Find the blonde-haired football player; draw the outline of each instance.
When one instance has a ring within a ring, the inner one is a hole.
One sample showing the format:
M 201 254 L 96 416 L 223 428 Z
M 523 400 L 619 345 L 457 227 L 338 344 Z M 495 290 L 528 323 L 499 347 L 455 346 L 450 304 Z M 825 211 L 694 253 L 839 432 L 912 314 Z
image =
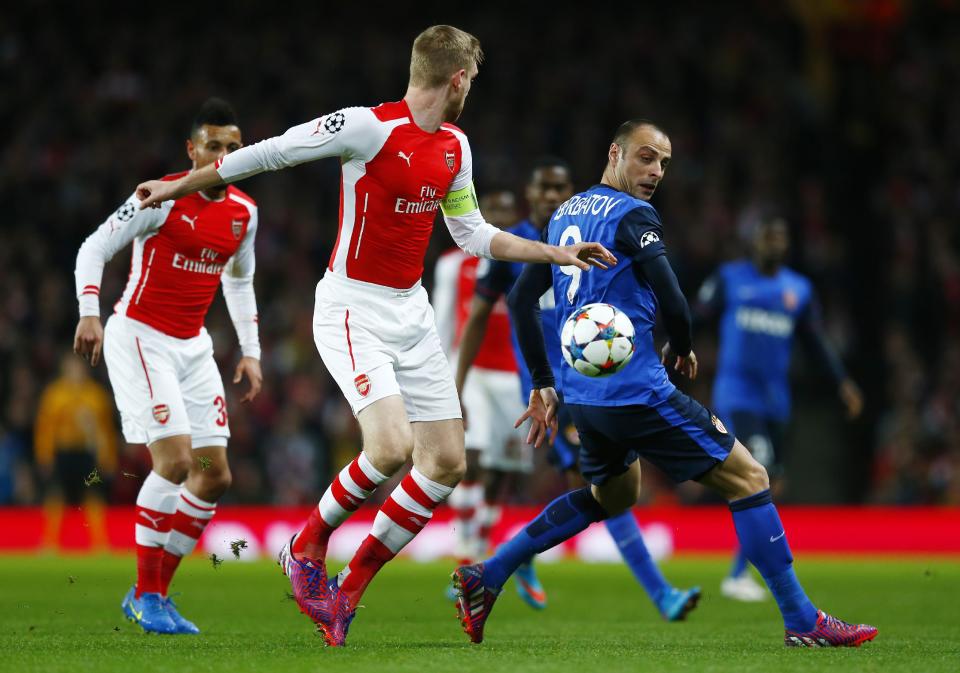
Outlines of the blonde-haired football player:
M 295 126 L 284 134 L 241 149 L 216 164 L 172 182 L 150 181 L 137 188 L 144 208 L 212 186 L 326 157 L 338 157 L 343 166 L 338 239 L 316 292 L 314 335 L 320 355 L 356 414 L 363 434 L 363 452 L 334 479 L 304 528 L 281 554 L 281 565 L 290 578 L 299 607 L 315 621 L 330 645 L 342 645 L 360 596 L 379 569 L 394 556 L 428 523 L 436 506 L 447 498 L 464 473 L 464 433 L 458 397 L 421 280 L 424 257 L 438 209 L 442 213 L 454 241 L 471 255 L 519 261 L 571 265 L 585 270 L 612 260 L 604 247 L 588 242 L 562 247 L 522 239 L 493 227 L 481 216 L 472 184 L 472 154 L 465 133 L 452 123 L 460 116 L 483 56 L 478 39 L 452 26 L 438 25 L 423 31 L 414 41 L 408 89 L 402 100 L 373 107 L 349 107 Z M 324 559 L 329 535 L 385 481 L 412 459 L 413 467 L 379 510 L 370 533 L 339 577 L 327 583 Z

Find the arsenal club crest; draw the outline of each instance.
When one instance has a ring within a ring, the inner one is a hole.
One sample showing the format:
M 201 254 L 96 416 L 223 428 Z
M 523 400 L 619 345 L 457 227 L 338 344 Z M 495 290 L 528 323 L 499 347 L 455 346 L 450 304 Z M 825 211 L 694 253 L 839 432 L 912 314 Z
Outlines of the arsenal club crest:
M 156 421 L 162 425 L 169 421 L 170 413 L 168 405 L 164 404 L 158 404 L 153 407 L 153 416 Z
M 241 236 L 243 228 L 243 220 L 232 220 L 232 232 L 235 239 L 239 240 Z
M 371 387 L 371 383 L 369 377 L 365 374 L 361 374 L 356 377 L 354 381 L 357 392 L 363 397 L 367 396 Z
M 451 173 L 454 171 L 455 163 L 455 156 L 454 152 L 450 151 L 446 151 L 445 154 L 446 165 Z

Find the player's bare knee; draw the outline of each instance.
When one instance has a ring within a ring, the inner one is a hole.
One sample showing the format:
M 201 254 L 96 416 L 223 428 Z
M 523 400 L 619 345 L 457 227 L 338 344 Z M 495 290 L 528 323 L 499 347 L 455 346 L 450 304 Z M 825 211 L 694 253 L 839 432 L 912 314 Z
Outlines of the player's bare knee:
M 399 432 L 393 435 L 385 434 L 380 435 L 374 440 L 368 442 L 364 441 L 363 451 L 376 469 L 386 475 L 391 475 L 398 471 L 410 458 L 413 448 L 413 438 L 411 433 Z
M 602 487 L 592 486 L 592 492 L 594 497 L 607 513 L 611 517 L 616 516 L 631 508 L 636 502 L 638 494 L 632 484 L 626 484 L 622 483 L 612 487 L 608 485 Z
M 153 466 L 153 470 L 162 477 L 176 484 L 182 483 L 187 477 L 190 471 L 192 462 L 189 453 L 181 453 L 183 454 L 168 455 L 154 459 Z
M 433 456 L 433 459 L 417 465 L 418 470 L 430 479 L 446 485 L 453 486 L 462 480 L 466 471 L 466 461 L 463 454 L 456 455 L 451 452 Z
M 210 502 L 215 502 L 227 491 L 232 483 L 232 474 L 228 465 L 213 465 L 199 472 L 194 472 L 191 476 L 191 491 L 198 497 Z
M 753 462 L 746 471 L 745 478 L 750 495 L 769 489 L 770 485 L 769 477 L 765 467 L 757 461 Z

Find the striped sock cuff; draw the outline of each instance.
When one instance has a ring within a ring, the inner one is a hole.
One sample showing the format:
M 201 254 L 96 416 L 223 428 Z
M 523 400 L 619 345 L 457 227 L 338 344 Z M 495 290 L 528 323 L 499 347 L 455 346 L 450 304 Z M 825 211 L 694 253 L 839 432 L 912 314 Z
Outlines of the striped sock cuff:
M 172 521 L 172 527 L 165 547 L 166 551 L 177 556 L 184 556 L 192 552 L 199 540 L 207 525 L 214 515 L 216 510 L 216 503 L 204 501 L 193 494 L 184 485 L 180 492 L 177 510 Z
M 168 540 L 181 487 L 151 471 L 142 485 L 136 501 L 135 536 L 136 544 L 147 547 L 163 547 Z
M 446 500 L 452 492 L 454 487 L 447 486 L 431 480 L 425 476 L 414 466 L 408 476 L 412 478 L 419 488 L 435 502 L 435 505 Z
M 377 470 L 364 453 L 361 454 L 340 471 L 322 497 L 318 507 L 322 519 L 329 526 L 336 527 L 361 505 L 371 495 L 378 485 L 389 478 Z

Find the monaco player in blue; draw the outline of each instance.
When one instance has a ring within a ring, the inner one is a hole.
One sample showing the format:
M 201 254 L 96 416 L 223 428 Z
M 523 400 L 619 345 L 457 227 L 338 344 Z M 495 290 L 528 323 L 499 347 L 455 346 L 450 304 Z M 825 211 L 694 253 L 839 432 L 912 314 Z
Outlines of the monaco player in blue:
M 696 605 L 700 595 L 700 588 L 680 589 L 673 587 L 661 573 L 645 545 L 640 528 L 632 511 L 628 509 L 604 522 L 624 560 L 664 619 L 671 621 L 683 620 Z M 462 390 L 468 373 L 484 335 L 487 319 L 495 303 L 513 287 L 523 268 L 523 264 L 500 261 L 493 261 L 479 269 L 474 298 L 461 338 L 456 379 L 457 389 Z M 510 230 L 513 234 L 532 240 L 539 240 L 549 220 L 558 207 L 574 193 L 569 166 L 561 160 L 545 157 L 534 163 L 526 187 L 526 199 L 530 208 L 530 216 Z M 548 454 L 549 463 L 565 474 L 569 488 L 581 488 L 586 484 L 577 468 L 580 445 L 573 422 L 562 403 L 557 410 L 559 431 L 555 436 Z M 546 594 L 536 575 L 532 556 L 517 568 L 515 575 L 518 593 L 527 604 L 537 609 L 546 608 Z M 556 322 L 556 306 L 552 294 L 545 292 L 539 303 L 542 324 L 552 326 L 543 332 L 552 367 L 559 368 L 562 360 L 559 335 L 552 327 Z M 514 330 L 513 335 L 523 398 L 528 401 L 533 385 L 529 372 L 523 365 L 523 356 Z
M 546 242 L 597 240 L 615 254 L 618 265 L 585 275 L 569 267 L 526 267 L 507 301 L 534 387 L 527 411 L 518 422 L 531 418 L 530 439 L 539 446 L 556 428 L 557 395 L 553 371 L 547 358 L 538 310 L 539 297 L 552 286 L 558 310 L 556 329 L 579 306 L 597 302 L 611 303 L 629 316 L 635 328 L 635 354 L 623 371 L 605 378 L 587 378 L 562 362 L 559 374 L 565 400 L 581 438 L 580 469 L 591 485 L 560 496 L 485 562 L 457 568 L 452 577 L 459 590 L 458 609 L 463 627 L 473 642 L 482 642 L 485 625 L 504 582 L 522 561 L 575 535 L 593 523 L 621 513 L 636 504 L 640 485 L 640 454 L 678 482 L 695 479 L 727 499 L 738 538 L 749 560 L 757 567 L 778 603 L 785 625 L 784 643 L 789 646 L 857 646 L 877 635 L 876 627 L 848 624 L 815 608 L 796 578 L 786 534 L 771 497 L 767 472 L 704 406 L 677 390 L 668 377 L 664 364 L 693 379 L 698 365 L 692 348 L 690 311 L 665 253 L 663 225 L 649 202 L 673 154 L 669 139 L 653 122 L 632 119 L 619 127 L 608 150 L 608 160 L 601 183 L 567 201 L 556 211 L 544 231 Z M 658 307 L 664 318 L 669 339 L 659 357 L 652 337 Z
M 758 221 L 752 232 L 749 258 L 723 264 L 701 287 L 694 311 L 697 322 L 719 320 L 719 355 L 713 390 L 713 407 L 730 432 L 739 436 L 756 459 L 767 469 L 775 495 L 782 485 L 783 463 L 783 443 L 791 405 L 789 370 L 794 336 L 799 336 L 831 375 L 850 418 L 857 418 L 864 404 L 859 388 L 846 374 L 842 363 L 827 342 L 821 325 L 820 312 L 810 280 L 784 265 L 789 245 L 789 233 L 784 219 L 773 217 Z M 747 571 L 747 558 L 738 548 L 729 575 L 721 583 L 721 595 L 744 601 L 764 600 L 766 593 Z

